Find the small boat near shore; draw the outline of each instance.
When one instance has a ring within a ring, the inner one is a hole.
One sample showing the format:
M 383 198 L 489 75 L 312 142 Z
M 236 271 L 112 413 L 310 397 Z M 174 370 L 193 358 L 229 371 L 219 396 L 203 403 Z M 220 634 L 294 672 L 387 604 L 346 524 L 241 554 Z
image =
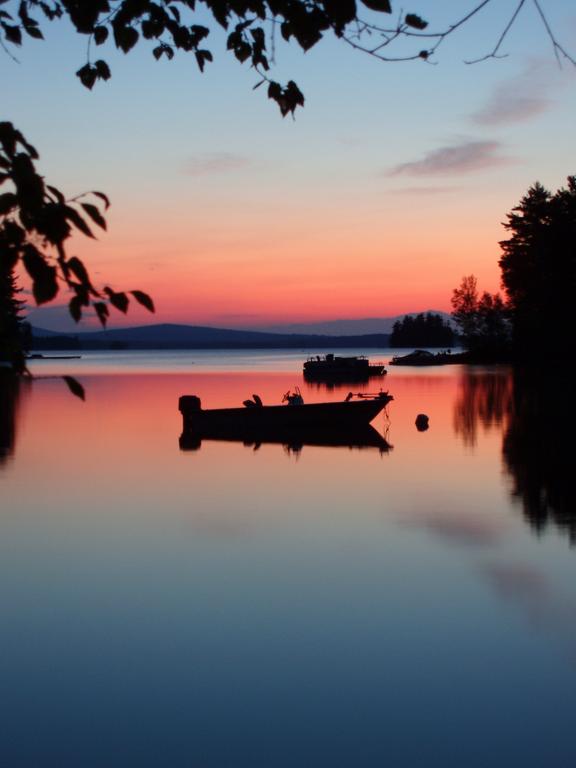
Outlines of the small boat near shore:
M 39 353 L 31 353 L 26 356 L 26 360 L 36 360 L 40 359 L 45 360 L 59 360 L 76 359 L 80 359 L 82 355 L 53 355 L 51 354 L 47 355 Z
M 379 362 L 371 363 L 367 357 L 362 355 L 343 357 L 330 353 L 324 356 L 316 356 L 308 358 L 303 366 L 304 378 L 308 380 L 336 380 L 354 382 L 365 381 L 372 376 L 381 376 L 386 374 L 385 364 Z
M 201 399 L 193 395 L 180 396 L 179 409 L 183 419 L 183 433 L 194 432 L 215 435 L 232 431 L 241 434 L 256 430 L 262 432 L 273 430 L 286 430 L 290 431 L 308 429 L 321 430 L 326 434 L 337 429 L 341 434 L 346 430 L 367 426 L 394 398 L 383 390 L 375 394 L 349 393 L 344 401 L 339 401 L 305 404 L 299 391 L 285 393 L 282 405 L 264 405 L 258 396 L 253 396 L 253 400 L 244 400 L 244 407 L 236 408 L 202 409 Z
M 402 356 L 396 356 L 391 359 L 389 364 L 396 366 L 427 366 L 463 363 L 468 361 L 468 357 L 467 353 L 453 353 L 449 350 L 437 353 L 433 353 L 427 350 L 421 350 L 419 349 Z

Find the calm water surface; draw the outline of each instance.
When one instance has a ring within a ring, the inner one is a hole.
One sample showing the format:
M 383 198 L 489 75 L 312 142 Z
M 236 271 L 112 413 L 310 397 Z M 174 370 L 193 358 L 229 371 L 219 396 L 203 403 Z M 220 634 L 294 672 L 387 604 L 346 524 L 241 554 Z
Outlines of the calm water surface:
M 373 424 L 392 448 L 331 447 L 204 441 L 197 450 L 180 450 L 179 395 L 199 394 L 205 407 L 236 405 L 255 392 L 270 404 L 296 384 L 307 401 L 342 399 L 353 386 L 327 388 L 302 382 L 302 352 L 181 353 L 93 353 L 78 360 L 33 362 L 35 374 L 46 377 L 18 390 L 3 390 L 0 414 L 0 766 L 8 768 L 152 766 L 204 768 L 430 766 L 562 768 L 576 764 L 573 717 L 576 706 L 576 577 L 573 460 L 560 426 L 561 398 L 530 390 L 506 369 L 392 369 L 383 383 L 396 399 Z M 88 390 L 85 404 L 70 395 L 57 374 L 77 374 Z M 430 430 L 418 433 L 413 422 L 419 411 L 430 415 Z

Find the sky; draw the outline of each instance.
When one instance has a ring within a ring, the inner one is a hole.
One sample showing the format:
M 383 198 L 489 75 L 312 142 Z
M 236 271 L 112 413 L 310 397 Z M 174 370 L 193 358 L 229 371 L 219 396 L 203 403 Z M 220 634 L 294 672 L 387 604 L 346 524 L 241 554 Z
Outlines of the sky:
M 106 44 L 96 51 L 111 66 L 112 78 L 87 91 L 73 74 L 85 63 L 87 41 L 62 23 L 44 25 L 46 41 L 26 40 L 14 61 L 2 52 L 4 119 L 11 120 L 40 151 L 39 169 L 47 180 L 71 196 L 96 188 L 111 197 L 107 231 L 95 241 L 75 236 L 68 250 L 87 262 L 97 283 L 121 290 L 142 289 L 153 296 L 157 310 L 154 317 L 133 306 L 126 317 L 114 312 L 110 326 L 173 322 L 240 328 L 261 328 L 286 323 L 389 316 L 432 309 L 450 311 L 450 296 L 464 275 L 475 274 L 481 290 L 500 290 L 498 261 L 505 217 L 535 180 L 556 191 L 576 169 L 573 135 L 576 118 L 576 69 L 567 61 L 560 67 L 533 3 L 528 1 L 501 49 L 507 57 L 466 64 L 491 52 L 517 3 L 500 0 L 446 39 L 431 62 L 383 62 L 330 38 L 306 53 L 277 41 L 273 77 L 281 82 L 294 78 L 306 97 L 306 106 L 284 120 L 263 87 L 253 90 L 259 75 L 226 53 L 224 36 L 215 30 L 208 44 L 216 59 L 201 75 L 192 56 L 181 53 L 172 61 L 155 61 L 146 42 L 125 56 Z M 576 9 L 570 0 L 548 0 L 542 4 L 561 44 L 576 56 Z M 474 5 L 455 0 L 415 0 L 408 9 L 429 20 L 431 29 L 443 29 Z M 56 302 L 29 315 L 35 325 L 56 330 L 73 326 L 66 318 L 65 293 Z M 87 317 L 79 330 L 91 328 L 95 321 Z

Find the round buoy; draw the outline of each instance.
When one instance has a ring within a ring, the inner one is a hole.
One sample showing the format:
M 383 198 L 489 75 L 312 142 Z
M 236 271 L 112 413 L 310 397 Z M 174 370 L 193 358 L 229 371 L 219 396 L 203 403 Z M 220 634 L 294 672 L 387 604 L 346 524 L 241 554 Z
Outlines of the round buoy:
M 418 431 L 426 431 L 429 427 L 429 417 L 425 414 L 418 414 L 415 421 L 415 424 Z

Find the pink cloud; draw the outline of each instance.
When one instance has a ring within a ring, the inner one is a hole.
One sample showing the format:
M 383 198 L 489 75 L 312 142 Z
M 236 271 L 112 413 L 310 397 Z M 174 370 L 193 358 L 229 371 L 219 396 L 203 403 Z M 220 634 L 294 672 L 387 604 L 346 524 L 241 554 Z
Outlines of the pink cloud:
M 198 176 L 229 172 L 239 170 L 250 166 L 251 162 L 247 157 L 226 152 L 216 152 L 212 153 L 205 153 L 190 157 L 186 161 L 184 165 L 184 174 L 192 176 Z
M 511 164 L 513 159 L 501 153 L 501 143 L 496 141 L 469 141 L 432 150 L 419 160 L 403 163 L 396 166 L 389 171 L 387 175 L 418 176 L 427 176 L 448 175 L 468 173 Z

